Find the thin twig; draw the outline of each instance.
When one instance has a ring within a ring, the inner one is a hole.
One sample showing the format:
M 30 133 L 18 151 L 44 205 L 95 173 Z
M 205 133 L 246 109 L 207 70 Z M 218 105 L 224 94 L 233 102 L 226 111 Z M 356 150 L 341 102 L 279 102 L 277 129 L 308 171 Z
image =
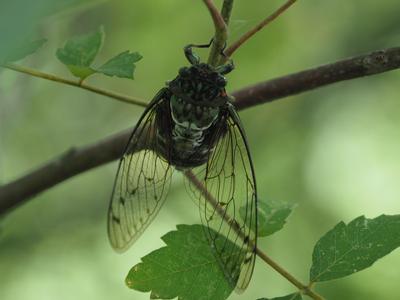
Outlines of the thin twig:
M 219 12 L 217 8 L 214 4 L 212 0 L 203 0 L 209 11 L 211 16 L 214 23 L 215 30 L 218 31 L 222 31 L 226 30 L 226 25 L 224 20 L 222 16 Z
M 191 170 L 189 170 L 183 173 L 194 185 L 203 195 L 207 202 L 209 202 L 211 205 L 221 217 L 224 221 L 231 225 L 233 230 L 239 235 L 243 240 L 245 236 L 237 222 L 232 222 L 232 219 L 223 208 L 219 205 L 217 200 L 211 195 L 207 189 L 199 179 L 195 176 Z M 308 295 L 314 299 L 319 300 L 323 299 L 322 297 L 312 290 L 306 285 L 302 283 L 281 266 L 271 258 L 264 252 L 259 248 L 255 247 L 257 256 L 258 256 L 266 263 L 290 282 L 295 286 L 303 293 Z M 255 246 L 254 244 L 251 244 L 251 248 Z
M 221 14 L 224 20 L 228 31 L 228 26 L 230 21 L 231 15 L 232 13 L 234 0 L 224 0 L 223 5 L 221 9 Z M 225 53 L 224 56 L 222 56 L 220 55 L 218 61 L 217 65 L 221 65 L 225 63 L 226 59 Z M 220 54 L 221 52 L 222 51 L 224 51 L 224 46 L 225 48 L 226 47 L 228 36 L 227 36 L 224 44 L 223 45 L 221 44 L 222 48 L 219 51 Z
M 223 18 L 226 25 L 227 26 L 228 26 L 230 21 L 230 17 L 232 12 L 234 0 L 224 0 L 223 5 L 221 10 L 221 14 Z
M 50 74 L 39 71 L 25 67 L 20 66 L 13 64 L 6 64 L 4 65 L 0 65 L 2 67 L 26 74 L 36 77 L 56 82 L 72 86 L 91 91 L 92 92 L 112 98 L 116 100 L 131 104 L 138 105 L 144 107 L 148 106 L 146 102 L 140 99 L 135 98 L 125 95 L 92 86 L 84 83 L 83 80 L 79 81 L 74 81 Z
M 260 258 L 290 282 L 295 286 L 304 294 L 309 296 L 314 299 L 319 300 L 323 300 L 324 298 L 320 295 L 314 291 L 313 291 L 311 286 L 309 285 L 307 286 L 302 283 L 299 281 L 292 275 L 279 265 L 266 254 L 261 250 L 258 248 L 256 248 L 256 252 L 258 257 Z
M 312 69 L 263 82 L 253 86 L 244 88 L 232 94 L 236 98 L 235 107 L 240 110 L 306 91 L 312 90 L 325 85 L 345 80 L 386 72 L 400 67 L 400 48 L 399 47 L 374 52 Z M 43 165 L 40 169 L 33 171 L 18 179 L 0 187 L 0 215 L 5 214 L 15 207 L 31 198 L 35 195 L 48 189 L 56 184 L 64 181 L 78 174 L 117 159 L 122 152 L 130 134 L 130 131 L 124 131 L 101 141 L 81 148 L 77 148 L 73 151 L 74 155 L 65 157 L 61 156 Z
M 219 12 L 212 0 L 203 0 L 209 11 L 214 22 L 215 32 L 208 60 L 209 64 L 214 66 L 218 65 L 220 54 L 225 45 L 227 38 L 227 24 L 226 26 L 223 16 Z
M 292 5 L 298 0 L 288 0 L 286 3 L 279 8 L 272 14 L 265 19 L 253 28 L 247 32 L 242 36 L 228 48 L 225 52 L 226 56 L 230 57 L 236 50 L 259 31 L 270 23 L 274 20 Z

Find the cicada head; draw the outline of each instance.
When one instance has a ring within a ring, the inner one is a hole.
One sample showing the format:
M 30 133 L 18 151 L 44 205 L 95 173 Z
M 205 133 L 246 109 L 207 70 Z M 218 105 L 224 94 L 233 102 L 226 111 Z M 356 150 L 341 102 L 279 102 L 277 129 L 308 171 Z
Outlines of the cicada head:
M 227 82 L 225 76 L 216 69 L 205 63 L 198 63 L 200 64 L 195 64 L 189 67 L 183 67 L 179 70 L 179 74 L 174 80 L 169 83 L 169 87 L 173 94 L 194 105 L 217 107 L 226 103 L 227 99 L 225 88 Z

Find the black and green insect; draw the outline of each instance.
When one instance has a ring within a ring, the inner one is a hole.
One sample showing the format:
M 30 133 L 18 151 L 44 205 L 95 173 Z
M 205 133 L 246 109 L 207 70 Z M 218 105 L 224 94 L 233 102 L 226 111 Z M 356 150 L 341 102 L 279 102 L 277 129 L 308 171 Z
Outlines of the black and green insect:
M 170 185 L 170 180 L 174 169 L 195 174 L 204 188 L 202 192 L 196 185 L 196 181 L 187 181 L 188 192 L 195 198 L 200 210 L 201 219 L 206 228 L 205 232 L 226 276 L 239 293 L 247 287 L 254 268 L 257 233 L 257 197 L 254 171 L 245 134 L 238 115 L 225 89 L 227 82 L 224 76 L 235 68 L 232 61 L 217 67 L 201 62 L 199 57 L 193 51 L 193 47 L 205 48 L 210 46 L 212 42 L 207 45 L 189 45 L 184 48 L 184 54 L 192 66 L 181 68 L 177 77 L 160 90 L 145 110 L 134 129 L 120 161 L 109 208 L 108 221 L 108 231 L 111 244 L 118 251 L 124 251 L 140 236 L 154 218 L 164 202 Z

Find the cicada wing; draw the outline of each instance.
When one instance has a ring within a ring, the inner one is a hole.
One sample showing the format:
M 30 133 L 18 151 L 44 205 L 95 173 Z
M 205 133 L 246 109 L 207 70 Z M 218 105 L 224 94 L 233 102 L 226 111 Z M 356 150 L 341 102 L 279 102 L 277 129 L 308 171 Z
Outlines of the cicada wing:
M 159 129 L 169 125 L 168 114 L 163 113 L 168 107 L 168 97 L 163 89 L 161 90 L 147 108 L 133 131 L 119 164 L 108 212 L 108 233 L 110 242 L 113 248 L 118 251 L 124 251 L 141 235 L 155 217 L 165 200 L 170 184 L 173 167 L 169 164 L 168 155 L 168 142 L 162 142 L 159 137 Z
M 236 291 L 241 293 L 248 285 L 254 269 L 257 234 L 257 197 L 254 170 L 245 135 L 238 116 L 232 106 L 217 124 L 214 138 L 215 147 L 210 152 L 206 165 L 193 169 L 191 175 L 187 172 L 189 179 L 194 174 L 197 178 L 191 178 L 187 184 L 193 197 L 197 197 L 200 208 L 201 220 L 208 230 L 206 234 L 229 281 L 236 286 Z

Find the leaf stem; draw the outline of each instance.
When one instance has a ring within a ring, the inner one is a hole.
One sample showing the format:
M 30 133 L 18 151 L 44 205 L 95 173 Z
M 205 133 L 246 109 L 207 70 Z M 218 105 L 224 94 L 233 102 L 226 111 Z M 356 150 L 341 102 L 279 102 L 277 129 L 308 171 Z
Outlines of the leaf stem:
M 225 54 L 229 57 L 241 46 L 248 40 L 258 32 L 274 20 L 290 7 L 290 6 L 294 4 L 297 0 L 288 0 L 287 2 L 277 9 L 274 13 L 270 15 L 253 28 L 251 29 L 243 35 L 236 41 L 227 49 L 226 48 Z
M 217 66 L 219 61 L 220 54 L 225 46 L 227 38 L 227 26 L 225 22 L 223 17 L 218 10 L 212 0 L 202 0 L 208 9 L 210 13 L 213 20 L 215 29 L 215 33 L 208 60 L 209 65 Z M 224 17 L 227 18 L 227 16 Z
M 25 67 L 20 66 L 13 64 L 4 64 L 6 65 L 1 65 L 2 67 L 22 73 L 30 75 L 36 77 L 56 82 L 76 87 L 83 89 L 105 96 L 115 99 L 119 101 L 140 106 L 144 107 L 148 106 L 146 102 L 140 99 L 135 98 L 125 95 L 92 86 L 85 83 L 81 80 L 79 81 L 75 81 L 53 75 Z

